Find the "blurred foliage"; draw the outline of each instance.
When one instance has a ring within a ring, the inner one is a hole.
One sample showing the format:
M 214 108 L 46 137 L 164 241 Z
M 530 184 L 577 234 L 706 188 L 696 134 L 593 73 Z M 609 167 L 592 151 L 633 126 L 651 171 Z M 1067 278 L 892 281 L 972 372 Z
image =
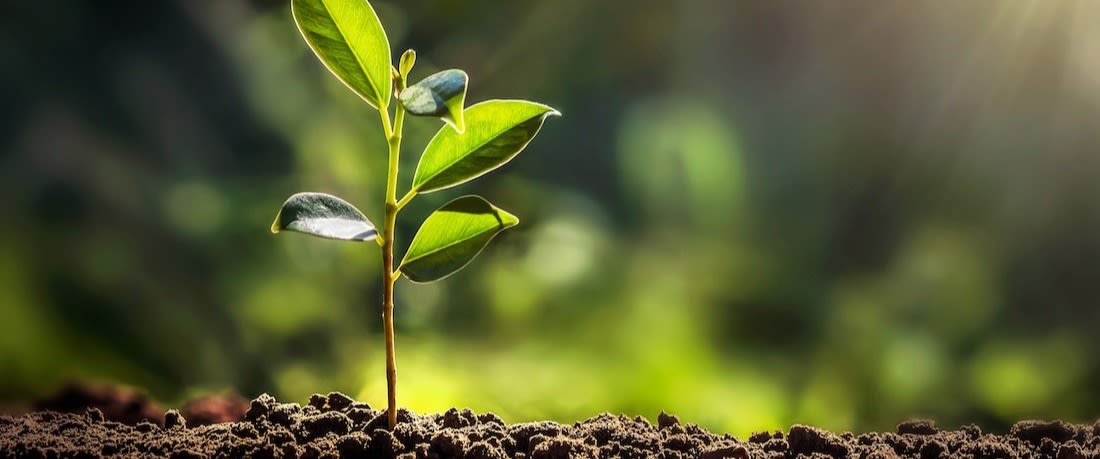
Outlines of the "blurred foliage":
M 1100 28 L 1100 6 L 1083 0 L 973 4 L 962 2 L 657 2 L 378 0 L 376 6 L 397 53 L 410 46 L 420 52 L 414 80 L 450 66 L 469 70 L 471 104 L 492 95 L 543 100 L 566 114 L 507 169 L 463 190 L 491 194 L 497 204 L 524 216 L 524 222 L 450 283 L 397 286 L 399 402 L 422 412 L 461 406 L 496 411 L 509 421 L 547 419 L 569 422 L 606 411 L 655 416 L 662 408 L 708 428 L 740 434 L 802 422 L 840 430 L 882 430 L 911 415 L 933 416 L 946 426 L 975 421 L 996 430 L 1025 417 L 1093 420 L 1100 412 L 1100 303 Z M 381 215 L 385 146 L 371 110 L 326 73 L 294 29 L 286 1 L 23 2 L 0 18 L 0 80 L 5 103 L 0 105 L 0 214 L 0 401 L 26 400 L 49 392 L 68 377 L 139 385 L 168 402 L 224 388 L 301 400 L 311 393 L 340 390 L 381 406 L 385 397 L 377 247 L 268 235 L 273 212 L 284 197 L 301 188 L 353 197 L 367 215 Z M 410 206 L 400 231 L 406 245 L 419 221 L 448 197 L 428 195 Z M 409 119 L 406 146 L 423 145 L 441 124 L 437 120 Z M 419 152 L 405 150 L 402 181 L 406 187 Z

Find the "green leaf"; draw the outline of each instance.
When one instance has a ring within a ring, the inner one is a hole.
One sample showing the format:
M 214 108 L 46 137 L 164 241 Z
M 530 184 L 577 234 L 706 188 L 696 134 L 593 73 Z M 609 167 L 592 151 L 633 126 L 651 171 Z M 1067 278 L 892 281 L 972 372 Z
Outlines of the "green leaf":
M 292 0 L 291 7 L 295 22 L 306 41 L 325 66 L 347 86 L 374 107 L 383 109 L 388 106 L 392 86 L 390 49 L 386 34 L 372 6 L 365 0 Z
M 464 102 L 467 90 L 468 76 L 464 71 L 456 69 L 450 69 L 436 73 L 405 89 L 400 92 L 399 101 L 409 114 L 420 116 L 431 116 L 440 117 L 460 134 L 465 131 L 463 115 Z
M 432 213 L 421 226 L 414 238 L 399 268 L 400 272 L 412 281 L 420 283 L 432 282 L 446 277 L 461 269 L 473 259 L 488 243 L 500 231 L 516 225 L 519 221 L 517 217 L 492 205 L 480 196 L 468 195 L 453 200 Z
M 473 105 L 465 110 L 464 115 L 468 128 L 464 135 L 443 127 L 432 139 L 422 155 L 414 176 L 413 190 L 420 193 L 426 193 L 454 186 L 476 178 L 506 163 L 518 154 L 538 132 L 547 116 L 561 114 L 549 106 L 520 100 L 490 100 Z
M 284 203 L 271 227 L 272 233 L 278 233 L 283 230 L 299 232 L 329 239 L 355 241 L 369 241 L 377 238 L 377 231 L 374 225 L 356 208 L 338 197 L 321 193 L 298 193 L 293 195 Z

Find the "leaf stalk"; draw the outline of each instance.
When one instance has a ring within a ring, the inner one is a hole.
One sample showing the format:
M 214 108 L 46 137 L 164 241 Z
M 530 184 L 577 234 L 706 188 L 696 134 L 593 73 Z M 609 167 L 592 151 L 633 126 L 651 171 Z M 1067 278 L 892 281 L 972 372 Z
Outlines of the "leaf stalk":
M 414 198 L 417 194 L 415 190 L 411 190 L 405 194 L 397 203 L 397 210 L 399 211 Z

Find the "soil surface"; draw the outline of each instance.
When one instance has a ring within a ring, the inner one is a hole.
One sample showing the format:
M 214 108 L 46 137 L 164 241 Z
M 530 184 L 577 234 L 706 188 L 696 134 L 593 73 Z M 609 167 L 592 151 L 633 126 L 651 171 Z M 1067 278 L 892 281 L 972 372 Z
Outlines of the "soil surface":
M 792 458 L 874 458 L 913 457 L 1100 459 L 1100 421 L 1092 425 L 1073 425 L 1058 421 L 1022 421 L 1004 435 L 984 433 L 973 424 L 956 431 L 939 431 L 931 421 L 906 421 L 892 433 L 835 434 L 804 425 L 793 425 L 788 432 L 758 433 L 745 440 L 711 433 L 695 425 L 681 423 L 677 417 L 662 412 L 655 426 L 643 418 L 604 414 L 570 425 L 547 422 L 506 424 L 495 414 L 452 409 L 445 413 L 419 415 L 400 409 L 398 426 L 392 431 L 386 428 L 386 413 L 338 393 L 313 396 L 308 404 L 280 403 L 267 394 L 251 401 L 243 420 L 195 426 L 176 410 L 169 410 L 155 422 L 145 420 L 130 424 L 109 420 L 99 408 L 87 408 L 81 414 L 40 411 L 17 416 L 0 416 L 0 457 L 28 458 L 165 457 L 176 459 L 221 458 L 452 458 L 474 459 L 533 458 Z
M 69 413 L 82 413 L 89 407 L 94 407 L 101 411 L 105 419 L 133 425 L 143 421 L 148 421 L 163 425 L 165 409 L 146 394 L 128 387 L 108 384 L 96 384 L 84 382 L 69 382 L 49 397 L 35 401 L 32 406 L 38 411 L 53 411 Z M 181 411 L 191 426 L 195 426 L 243 420 L 245 412 L 249 407 L 249 401 L 234 392 L 220 395 L 208 395 L 188 400 Z

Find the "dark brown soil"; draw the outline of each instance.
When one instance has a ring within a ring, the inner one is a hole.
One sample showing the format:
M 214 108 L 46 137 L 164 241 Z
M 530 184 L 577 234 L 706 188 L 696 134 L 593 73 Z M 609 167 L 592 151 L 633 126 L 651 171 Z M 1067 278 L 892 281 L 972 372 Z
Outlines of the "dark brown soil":
M 148 395 L 123 386 L 70 382 L 63 386 L 51 396 L 37 401 L 33 403 L 34 408 L 41 411 L 74 412 L 84 412 L 87 407 L 95 407 L 101 411 L 106 419 L 129 424 L 135 424 L 142 421 L 159 422 L 165 410 L 148 396 Z
M 506 424 L 496 415 L 453 409 L 441 414 L 418 415 L 404 410 L 398 412 L 399 425 L 391 431 L 386 428 L 386 413 L 337 393 L 313 396 L 307 406 L 279 402 L 266 394 L 252 401 L 243 420 L 193 427 L 178 411 L 170 410 L 160 420 L 162 424 L 146 421 L 130 424 L 107 420 L 101 410 L 92 407 L 81 413 L 35 412 L 16 417 L 0 416 L 0 457 L 29 458 L 159 457 L 178 458 L 462 458 L 467 459 L 538 458 L 790 458 L 871 458 L 916 457 L 1100 459 L 1100 421 L 1092 425 L 1073 425 L 1062 422 L 1024 421 L 1016 424 L 1007 435 L 987 434 L 971 424 L 956 431 L 938 431 L 931 421 L 908 421 L 898 426 L 896 433 L 836 434 L 801 425 L 792 426 L 787 433 L 758 433 L 743 441 L 728 435 L 715 435 L 693 424 L 682 424 L 676 417 L 662 412 L 655 427 L 643 418 L 604 414 L 569 426 L 550 422 Z
M 82 382 L 69 382 L 51 396 L 33 402 L 34 408 L 41 411 L 53 411 L 67 413 L 84 413 L 89 406 L 98 409 L 106 420 L 134 425 L 142 421 L 148 421 L 163 425 L 164 409 L 147 395 L 139 391 L 123 386 Z M 192 399 L 185 404 L 181 412 L 192 426 L 197 426 L 243 420 L 245 412 L 249 407 L 249 401 L 233 392 L 220 395 L 209 395 Z

